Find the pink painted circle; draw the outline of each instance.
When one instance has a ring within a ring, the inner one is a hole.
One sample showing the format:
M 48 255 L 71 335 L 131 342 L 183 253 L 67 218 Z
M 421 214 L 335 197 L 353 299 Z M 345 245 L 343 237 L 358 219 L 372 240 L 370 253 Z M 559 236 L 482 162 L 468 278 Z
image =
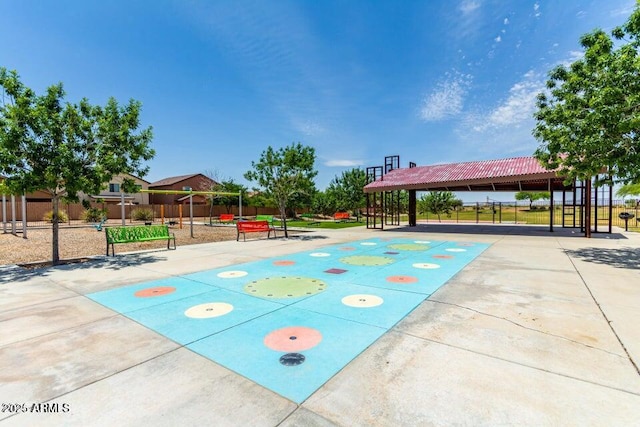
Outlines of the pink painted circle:
M 297 352 L 309 349 L 314 347 L 320 343 L 322 339 L 322 335 L 318 330 L 311 328 L 299 326 L 292 326 L 279 329 L 271 332 L 264 339 L 264 344 L 269 348 L 276 351 L 289 352 Z
M 387 281 L 393 283 L 399 283 L 403 284 L 416 283 L 418 280 L 418 278 L 411 276 L 397 275 L 395 276 L 390 276 L 386 278 Z
M 278 266 L 290 266 L 295 264 L 295 261 L 287 260 L 278 260 L 273 262 L 273 265 Z
M 455 257 L 452 255 L 434 255 L 431 257 L 438 259 L 451 259 Z
M 346 247 L 341 247 L 340 250 L 345 251 L 354 251 L 355 249 L 354 247 L 348 246 L 344 246 Z
M 154 297 L 166 295 L 172 293 L 176 291 L 176 287 L 166 286 L 162 286 L 160 287 L 155 287 L 143 289 L 135 292 L 134 296 L 143 298 L 150 297 Z

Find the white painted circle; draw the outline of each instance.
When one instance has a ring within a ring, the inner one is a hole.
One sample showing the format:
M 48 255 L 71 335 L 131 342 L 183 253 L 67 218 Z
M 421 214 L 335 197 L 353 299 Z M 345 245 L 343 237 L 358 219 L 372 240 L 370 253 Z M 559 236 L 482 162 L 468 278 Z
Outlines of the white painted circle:
M 373 242 L 362 242 L 361 245 L 366 246 L 373 246 L 378 244 L 374 242 Z
M 349 295 L 342 298 L 341 302 L 345 305 L 358 308 L 369 308 L 378 306 L 383 303 L 383 299 L 375 295 L 365 294 L 356 294 L 352 295 Z
M 414 241 L 414 243 L 419 244 L 429 244 L 432 242 L 428 241 L 421 240 L 418 240 Z
M 210 318 L 222 316 L 227 314 L 234 309 L 233 305 L 226 303 L 216 302 L 208 303 L 196 305 L 191 307 L 184 312 L 185 316 L 192 318 L 199 319 Z
M 224 272 L 218 273 L 217 276 L 221 278 L 237 278 L 245 276 L 249 273 L 245 271 L 226 271 Z
M 415 263 L 412 265 L 414 268 L 425 269 L 435 269 L 440 268 L 440 265 L 431 263 Z
M 331 255 L 328 253 L 321 252 L 317 252 L 315 253 L 311 253 L 310 256 L 315 257 L 328 257 Z
M 453 252 L 464 252 L 468 251 L 466 249 L 458 248 L 447 248 L 446 251 Z

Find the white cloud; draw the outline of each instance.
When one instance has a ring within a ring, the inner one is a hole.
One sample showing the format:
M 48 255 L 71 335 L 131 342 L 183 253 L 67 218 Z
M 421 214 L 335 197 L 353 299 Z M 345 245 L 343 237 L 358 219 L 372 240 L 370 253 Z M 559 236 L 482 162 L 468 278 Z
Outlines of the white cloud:
M 310 121 L 298 122 L 293 125 L 297 130 L 307 136 L 317 136 L 325 132 L 325 128 L 316 122 L 309 120 Z
M 566 58 L 563 60 L 559 61 L 556 65 L 561 65 L 567 67 L 568 67 L 574 62 L 584 57 L 584 52 L 580 51 L 569 51 Z
M 530 123 L 533 114 L 536 108 L 536 98 L 538 94 L 544 90 L 544 82 L 540 76 L 533 71 L 528 71 L 520 81 L 516 83 L 510 88 L 508 97 L 498 106 L 492 110 L 487 114 L 476 114 L 467 118 L 467 125 L 477 132 L 483 132 L 503 128 L 517 128 Z
M 514 84 L 509 91 L 509 96 L 506 101 L 492 112 L 488 118 L 488 124 L 495 126 L 517 126 L 531 118 L 536 106 L 536 96 L 543 90 L 544 86 L 542 82 L 525 80 Z
M 355 167 L 360 166 L 364 164 L 364 161 L 360 160 L 335 159 L 333 160 L 327 160 L 324 164 L 325 166 L 332 167 Z
M 463 0 L 460 4 L 458 8 L 464 15 L 471 13 L 479 8 L 481 4 L 480 3 L 479 1 L 471 0 Z
M 540 10 L 539 12 L 540 6 L 538 2 L 536 2 L 533 7 L 534 11 L 534 15 L 535 17 L 539 17 L 541 14 Z
M 505 18 L 503 22 L 505 24 L 503 25 L 508 25 L 509 23 L 509 19 L 507 18 Z
M 611 16 L 613 17 L 622 16 L 626 16 L 630 15 L 633 11 L 636 5 L 632 3 L 627 6 L 612 10 L 611 12 Z
M 497 36 L 494 40 L 495 42 L 500 43 L 502 40 L 501 36 Z
M 425 121 L 436 121 L 449 118 L 458 114 L 462 111 L 465 97 L 470 80 L 470 76 L 465 76 L 457 73 L 451 76 L 445 81 L 441 83 L 428 95 L 424 98 L 420 112 L 420 117 Z

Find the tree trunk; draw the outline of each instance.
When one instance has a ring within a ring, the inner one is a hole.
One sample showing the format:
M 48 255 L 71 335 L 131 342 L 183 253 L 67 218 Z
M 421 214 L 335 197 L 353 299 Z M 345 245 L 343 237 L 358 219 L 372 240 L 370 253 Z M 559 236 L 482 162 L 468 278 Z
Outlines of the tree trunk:
M 585 191 L 585 198 L 584 202 L 585 208 L 585 238 L 591 238 L 591 196 L 592 192 L 591 177 L 586 180 Z
M 209 218 L 209 224 L 210 226 L 213 224 L 212 219 L 214 206 L 213 203 L 213 198 L 211 198 L 210 201 Z
M 281 204 L 279 209 L 280 211 L 281 219 L 283 226 L 284 230 L 285 238 L 288 238 L 288 233 L 286 219 L 286 208 L 285 206 Z
M 59 199 L 57 195 L 52 198 L 53 205 L 52 224 L 52 264 L 56 266 L 59 262 L 59 216 L 58 212 L 59 206 Z

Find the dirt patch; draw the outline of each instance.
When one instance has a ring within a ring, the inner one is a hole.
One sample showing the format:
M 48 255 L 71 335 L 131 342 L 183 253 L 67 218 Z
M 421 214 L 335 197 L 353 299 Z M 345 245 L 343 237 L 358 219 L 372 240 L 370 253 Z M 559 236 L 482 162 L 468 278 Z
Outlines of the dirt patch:
M 52 229 L 27 229 L 27 240 L 20 235 L 4 234 L 0 231 L 0 265 L 15 264 L 41 263 L 50 261 L 52 257 Z M 106 254 L 106 240 L 104 231 L 99 232 L 89 226 L 80 228 L 61 228 L 59 235 L 59 247 L 60 259 L 71 261 L 93 256 Z M 170 232 L 175 233 L 177 247 L 188 245 L 232 240 L 236 240 L 236 228 L 232 226 L 212 226 L 196 225 L 194 229 L 194 237 L 190 236 L 190 226 L 185 226 L 181 229 L 177 227 L 170 227 Z M 154 241 L 115 245 L 116 253 L 142 250 L 166 248 L 166 241 Z M 255 238 L 262 238 L 258 232 Z

